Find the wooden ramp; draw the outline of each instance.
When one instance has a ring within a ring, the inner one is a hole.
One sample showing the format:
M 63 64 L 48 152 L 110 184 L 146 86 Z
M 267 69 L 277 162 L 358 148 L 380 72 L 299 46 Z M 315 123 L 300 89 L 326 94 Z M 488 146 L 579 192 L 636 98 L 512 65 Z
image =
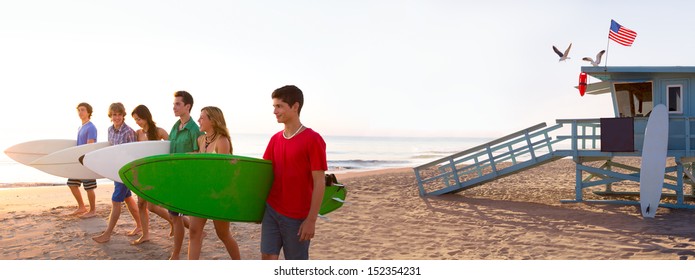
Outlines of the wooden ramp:
M 612 189 L 612 183 L 631 181 L 639 184 L 641 168 L 615 162 L 614 157 L 641 157 L 642 140 L 644 134 L 646 118 L 634 119 L 635 150 L 625 152 L 601 151 L 600 119 L 559 119 L 554 126 L 548 127 L 544 122 L 467 150 L 414 168 L 420 196 L 429 196 L 460 192 L 506 176 L 566 157 L 572 158 L 575 163 L 575 199 L 564 199 L 562 203 L 599 203 L 608 204 L 639 205 L 639 201 L 634 201 L 634 196 L 640 193 L 633 190 L 625 190 L 624 186 L 618 191 Z M 670 200 L 661 200 L 660 207 L 695 209 L 695 204 L 687 203 L 695 200 L 695 150 L 691 150 L 691 141 L 684 141 L 688 138 L 695 142 L 695 134 L 690 134 L 689 129 L 695 122 L 671 117 L 671 128 L 680 126 L 687 133 L 672 135 L 669 142 L 675 146 L 668 150 L 667 157 L 674 159 L 675 165 L 666 166 L 662 197 Z M 595 188 L 604 188 L 592 193 L 605 198 L 601 199 L 585 199 L 583 193 Z M 569 131 L 560 130 L 564 125 Z M 610 199 L 610 197 L 621 198 L 625 199 Z
M 432 162 L 414 168 L 418 184 L 420 196 L 433 195 L 438 195 L 457 192 L 477 186 L 496 179 L 565 157 L 567 154 L 554 153 L 553 144 L 565 139 L 553 139 L 549 136 L 550 132 L 562 127 L 561 123 L 547 128 L 546 123 L 541 123 L 492 141 Z

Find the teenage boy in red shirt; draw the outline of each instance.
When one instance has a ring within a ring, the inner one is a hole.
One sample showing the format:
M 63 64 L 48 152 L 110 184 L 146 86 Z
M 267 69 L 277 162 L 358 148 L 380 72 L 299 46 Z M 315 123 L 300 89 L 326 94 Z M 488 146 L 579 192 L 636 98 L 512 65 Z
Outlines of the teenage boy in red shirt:
M 284 124 L 284 129 L 272 136 L 265 152 L 263 158 L 272 161 L 274 176 L 274 181 L 267 199 L 266 209 L 262 223 L 261 250 L 263 260 L 277 260 L 281 249 L 283 250 L 285 259 L 308 260 L 310 240 L 315 236 L 315 226 L 325 189 L 325 173 L 327 169 L 326 152 L 326 145 L 322 137 L 316 132 L 302 124 L 299 117 L 303 102 L 303 92 L 295 86 L 290 85 L 276 89 L 272 94 L 274 113 L 278 123 Z

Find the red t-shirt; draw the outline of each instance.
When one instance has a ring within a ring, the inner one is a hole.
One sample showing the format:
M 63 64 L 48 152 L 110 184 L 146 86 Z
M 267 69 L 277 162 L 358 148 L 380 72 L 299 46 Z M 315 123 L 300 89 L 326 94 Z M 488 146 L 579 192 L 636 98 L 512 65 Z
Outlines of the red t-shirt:
M 267 200 L 268 204 L 277 212 L 290 218 L 303 219 L 307 217 L 311 206 L 311 199 L 313 191 L 313 182 L 312 171 L 327 171 L 326 150 L 326 145 L 322 137 L 311 129 L 307 128 L 289 140 L 284 138 L 282 130 L 275 134 L 271 139 L 264 154 L 263 158 L 272 161 L 274 176 L 274 181 Z

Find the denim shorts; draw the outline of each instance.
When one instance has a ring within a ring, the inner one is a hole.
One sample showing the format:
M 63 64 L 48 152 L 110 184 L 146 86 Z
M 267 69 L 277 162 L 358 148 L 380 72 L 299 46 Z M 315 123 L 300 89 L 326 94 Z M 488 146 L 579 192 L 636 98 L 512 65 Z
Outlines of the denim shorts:
M 282 248 L 286 260 L 308 260 L 309 256 L 309 250 L 310 240 L 299 242 L 299 228 L 304 220 L 290 218 L 278 213 L 268 205 L 266 203 L 266 208 L 262 222 L 261 245 L 261 254 L 279 255 Z
M 122 183 L 118 182 L 114 182 L 115 187 L 114 192 L 112 196 L 112 201 L 117 202 L 124 202 L 125 199 L 132 196 L 132 194 L 130 190 Z

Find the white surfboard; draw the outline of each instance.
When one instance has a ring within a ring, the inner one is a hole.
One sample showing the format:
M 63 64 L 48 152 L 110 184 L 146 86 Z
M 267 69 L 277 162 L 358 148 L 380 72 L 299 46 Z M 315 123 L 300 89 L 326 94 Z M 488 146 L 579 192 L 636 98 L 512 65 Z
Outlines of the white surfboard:
M 669 123 L 668 111 L 665 105 L 659 104 L 654 107 L 647 122 L 642 150 L 642 158 L 640 176 L 640 204 L 643 217 L 654 218 L 660 201 L 663 186 L 667 151 Z
M 79 158 L 89 152 L 110 146 L 108 142 L 100 142 L 98 143 L 86 144 L 65 149 L 52 153 L 32 161 L 29 165 L 33 167 L 49 174 L 65 178 L 84 179 L 99 179 L 104 177 L 87 168 L 79 162 Z
M 167 154 L 170 152 L 170 141 L 141 141 L 117 145 L 108 147 L 90 152 L 85 155 L 82 162 L 87 168 L 100 175 L 116 182 L 122 182 L 118 173 L 121 167 L 128 163 L 141 158 L 154 155 Z
M 6 149 L 4 153 L 13 160 L 22 164 L 26 165 L 39 158 L 60 150 L 76 146 L 77 142 L 76 140 L 60 139 L 46 139 L 42 140 L 36 140 L 17 144 Z

